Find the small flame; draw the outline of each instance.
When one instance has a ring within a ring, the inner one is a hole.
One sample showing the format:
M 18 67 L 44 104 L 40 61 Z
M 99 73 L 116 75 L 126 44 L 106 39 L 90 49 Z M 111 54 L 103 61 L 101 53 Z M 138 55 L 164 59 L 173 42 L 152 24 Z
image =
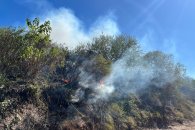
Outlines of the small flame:
M 66 84 L 70 83 L 70 80 L 66 79 L 65 79 L 62 81 Z

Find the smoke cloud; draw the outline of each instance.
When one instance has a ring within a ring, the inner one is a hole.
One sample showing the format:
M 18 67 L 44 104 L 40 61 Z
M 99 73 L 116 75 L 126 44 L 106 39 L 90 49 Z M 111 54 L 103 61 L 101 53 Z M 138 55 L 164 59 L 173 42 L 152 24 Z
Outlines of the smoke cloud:
M 80 75 L 80 85 L 84 87 L 84 88 L 88 88 L 93 89 L 94 92 L 93 97 L 89 97 L 89 102 L 95 102 L 100 99 L 101 100 L 107 100 L 113 94 L 111 93 L 115 93 L 115 96 L 121 97 L 129 94 L 130 93 L 135 93 L 135 94 L 141 90 L 151 86 L 161 87 L 161 88 L 169 84 L 173 84 L 176 80 L 180 78 L 180 74 L 177 73 L 177 65 L 169 59 L 169 55 L 163 55 L 165 54 L 159 52 L 155 52 L 155 54 L 151 54 L 146 57 L 146 55 L 142 54 L 136 50 L 134 49 L 129 49 L 123 57 L 112 64 L 112 66 L 111 73 L 107 76 L 102 79 L 102 83 L 95 80 L 94 81 L 93 75 L 88 74 L 88 73 L 83 71 Z
M 113 15 L 112 14 L 106 15 L 108 16 L 99 17 L 92 25 L 92 26 L 87 29 L 85 29 L 83 24 L 81 20 L 75 16 L 72 10 L 64 8 L 59 8 L 61 9 L 56 9 L 52 10 L 44 16 L 45 21 L 46 20 L 49 20 L 51 23 L 52 30 L 51 35 L 52 40 L 58 44 L 69 47 L 71 49 L 73 49 L 79 45 L 79 44 L 88 42 L 89 41 L 93 38 L 98 36 L 102 34 L 107 35 L 118 35 L 120 32 L 117 24 Z

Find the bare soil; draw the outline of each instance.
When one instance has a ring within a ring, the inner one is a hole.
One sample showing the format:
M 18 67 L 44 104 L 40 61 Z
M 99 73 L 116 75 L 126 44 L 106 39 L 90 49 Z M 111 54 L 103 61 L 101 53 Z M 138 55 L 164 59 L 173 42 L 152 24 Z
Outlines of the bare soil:
M 144 129 L 147 130 L 195 130 L 195 121 L 191 122 L 186 122 L 182 124 L 174 124 L 168 127 L 170 128 L 167 129 Z

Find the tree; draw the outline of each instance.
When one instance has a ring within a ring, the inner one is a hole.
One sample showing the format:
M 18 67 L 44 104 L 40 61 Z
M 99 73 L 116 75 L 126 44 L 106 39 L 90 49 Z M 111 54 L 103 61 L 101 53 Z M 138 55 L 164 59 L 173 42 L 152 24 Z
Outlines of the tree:
M 21 60 L 21 52 L 23 47 L 24 37 L 23 38 L 24 29 L 6 28 L 1 28 L 0 31 L 0 44 L 1 48 L 0 55 L 0 71 L 3 73 L 7 73 L 7 75 L 13 75 L 13 71 L 18 71 L 19 73 L 19 65 L 22 61 Z
M 50 36 L 51 29 L 49 20 L 47 21 L 42 24 L 40 24 L 39 20 L 40 19 L 36 18 L 32 21 L 31 22 L 28 18 L 27 21 L 27 29 L 23 28 L 16 29 L 12 28 L 1 28 L 0 31 L 0 44 L 1 48 L 0 55 L 0 68 L 1 72 L 8 76 L 15 77 L 19 77 L 28 78 L 36 76 L 37 72 L 41 70 L 44 66 L 49 65 L 50 65 L 57 62 L 61 62 L 61 60 L 64 60 L 64 56 L 66 55 L 66 50 L 68 49 L 59 47 L 51 43 Z
M 145 53 L 144 59 L 147 65 L 151 66 L 153 68 L 155 76 L 154 82 L 156 82 L 160 85 L 161 82 L 172 84 L 176 87 L 177 86 L 181 85 L 182 81 L 185 76 L 185 69 L 181 64 L 177 63 L 174 62 L 172 55 L 168 55 L 163 53 L 159 51 L 153 51 L 155 52 L 150 52 L 146 54 Z
M 101 54 L 106 59 L 114 62 L 115 61 L 122 57 L 126 52 L 129 49 L 134 46 L 134 47 L 138 47 L 136 40 L 130 37 L 120 36 L 113 37 L 109 36 L 105 36 L 103 35 L 99 37 L 94 39 L 94 40 L 91 44 L 91 48 L 89 48 L 97 54 Z

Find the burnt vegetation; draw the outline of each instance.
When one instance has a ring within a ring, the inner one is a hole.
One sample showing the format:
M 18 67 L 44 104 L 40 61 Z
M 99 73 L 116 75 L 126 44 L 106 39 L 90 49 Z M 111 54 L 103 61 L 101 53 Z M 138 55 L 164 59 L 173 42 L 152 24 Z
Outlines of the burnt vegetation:
M 156 51 L 145 53 L 143 52 L 134 38 L 125 36 L 102 36 L 95 38 L 88 43 L 83 44 L 72 50 L 55 44 L 51 41 L 50 36 L 51 29 L 49 20 L 42 24 L 39 23 L 39 19 L 35 18 L 33 21 L 27 20 L 27 28 L 0 28 L 0 129 L 11 130 L 44 130 L 82 130 L 129 130 L 147 128 L 165 128 L 172 123 L 177 122 L 181 123 L 187 120 L 193 120 L 195 115 L 195 100 L 194 96 L 195 88 L 195 80 L 186 76 L 184 67 L 181 64 L 175 63 L 173 57 L 162 52 Z M 147 75 L 143 78 L 144 84 L 139 85 L 142 81 L 139 76 L 151 70 L 139 71 L 138 78 L 127 78 L 132 72 L 127 70 L 126 75 L 113 82 L 114 86 L 114 90 L 102 98 L 99 98 L 101 93 L 96 92 L 92 82 L 100 83 L 100 89 L 102 84 L 104 84 L 103 79 L 111 75 L 115 64 L 124 57 L 127 61 L 126 66 L 123 70 L 131 68 L 133 70 L 141 65 L 140 70 L 144 67 L 155 68 L 155 76 L 148 79 Z M 133 50 L 129 54 L 128 50 Z M 84 84 L 89 84 L 87 88 Z M 88 79 L 86 82 L 82 79 Z M 130 89 L 134 84 L 133 89 Z

